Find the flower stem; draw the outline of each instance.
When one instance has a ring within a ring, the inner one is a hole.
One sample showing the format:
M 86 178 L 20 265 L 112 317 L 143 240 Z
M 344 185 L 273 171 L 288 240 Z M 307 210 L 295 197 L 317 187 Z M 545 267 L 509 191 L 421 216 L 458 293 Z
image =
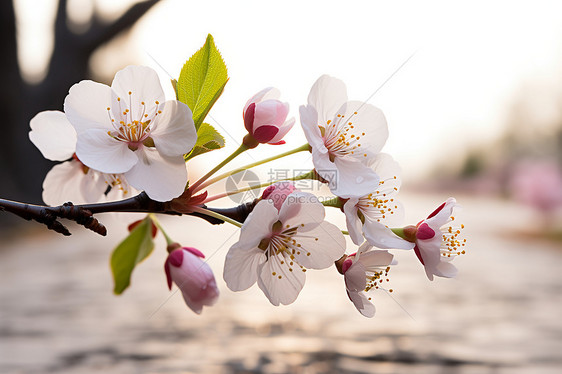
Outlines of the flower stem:
M 391 228 L 391 231 L 398 236 L 404 239 L 406 239 L 405 235 L 404 234 L 404 228 Z
M 307 179 L 316 179 L 316 174 L 314 170 L 311 170 L 310 172 L 291 178 L 279 180 L 268 182 L 262 184 L 250 186 L 236 190 L 226 192 L 206 198 L 204 202 L 205 203 L 236 194 L 259 188 L 267 187 L 275 183 L 285 181 L 295 181 Z
M 249 149 L 245 144 L 243 144 L 237 149 L 229 156 L 201 178 L 191 186 L 192 195 L 193 194 L 201 189 L 200 185 L 213 175 L 215 173 L 236 157 L 245 151 Z
M 175 243 L 175 241 L 168 235 L 159 221 L 156 217 L 155 214 L 149 213 L 150 218 L 162 233 L 165 238 L 166 242 L 168 246 Z
M 196 207 L 192 207 L 193 211 L 198 212 L 205 215 L 219 219 L 232 224 L 238 227 L 242 227 L 241 223 L 235 220 L 223 215 L 204 208 Z
M 195 192 L 202 189 L 223 179 L 240 172 L 263 164 L 269 162 L 300 152 L 305 151 L 309 151 L 310 147 L 308 143 L 294 149 L 275 156 L 270 157 L 241 167 L 228 172 L 222 174 L 205 182 L 200 184 L 194 191 Z

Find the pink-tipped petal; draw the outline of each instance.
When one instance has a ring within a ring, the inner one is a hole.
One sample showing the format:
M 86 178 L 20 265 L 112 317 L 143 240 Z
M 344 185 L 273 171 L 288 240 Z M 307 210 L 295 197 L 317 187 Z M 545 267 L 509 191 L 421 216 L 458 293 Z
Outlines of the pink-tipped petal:
M 272 139 L 273 139 L 278 132 L 279 132 L 279 128 L 274 126 L 265 125 L 259 127 L 255 129 L 253 133 L 253 137 L 260 143 L 267 143 Z
M 173 282 L 170 270 L 170 265 L 168 260 L 166 260 L 165 265 L 164 265 L 167 282 L 167 283 L 169 290 L 171 290 Z
M 246 130 L 250 133 L 254 132 L 253 131 L 254 123 L 254 116 L 256 105 L 255 103 L 251 103 L 248 107 L 244 112 L 244 122 Z
M 181 266 L 183 262 L 183 249 L 180 248 L 175 250 L 169 254 L 168 259 L 169 264 L 176 267 L 181 267 Z
M 424 240 L 430 239 L 434 237 L 435 236 L 435 232 L 428 224 L 424 222 L 418 228 L 416 234 L 417 239 Z
M 183 247 L 183 249 L 201 258 L 205 258 L 205 256 L 202 252 L 195 248 L 191 247 Z
M 278 133 L 267 143 L 274 145 L 285 144 L 285 140 L 281 140 L 292 128 L 294 126 L 295 120 L 296 119 L 292 118 L 288 120 L 280 127 Z

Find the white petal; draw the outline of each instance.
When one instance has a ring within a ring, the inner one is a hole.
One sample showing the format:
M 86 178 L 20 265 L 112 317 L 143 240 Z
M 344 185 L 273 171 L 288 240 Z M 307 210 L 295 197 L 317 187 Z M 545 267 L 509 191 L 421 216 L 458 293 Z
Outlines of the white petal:
M 344 275 L 345 282 L 347 290 L 351 292 L 359 292 L 365 290 L 367 282 L 366 281 L 366 270 L 364 266 L 359 262 L 354 262 L 347 270 Z
M 376 190 L 376 188 L 379 184 L 379 177 L 372 169 L 353 158 L 347 157 L 337 157 L 334 162 L 337 169 L 336 181 L 335 185 L 330 188 L 335 195 L 343 198 L 360 197 L 368 194 Z M 320 171 L 318 172 L 321 176 Z
M 272 304 L 276 306 L 280 304 L 287 305 L 295 301 L 304 285 L 305 279 L 305 274 L 299 266 L 290 267 L 286 260 L 282 265 L 280 262 L 285 259 L 280 255 L 272 255 L 261 267 L 258 279 L 258 285 Z
M 299 191 L 290 194 L 283 203 L 279 212 L 279 220 L 282 222 L 284 226 L 299 227 L 299 232 L 306 232 L 314 228 L 324 221 L 325 213 L 325 208 L 318 200 L 317 196 L 313 194 Z
M 229 289 L 233 291 L 242 291 L 247 289 L 253 285 L 256 281 L 258 276 L 259 266 L 266 261 L 265 251 L 257 248 L 248 248 L 240 246 L 239 243 L 235 243 L 230 249 L 226 256 L 223 277 Z
M 195 144 L 197 138 L 197 134 L 192 117 L 192 113 L 188 106 L 176 100 L 164 102 L 162 112 L 156 117 L 154 127 L 150 134 L 154 141 L 156 147 L 160 153 L 166 156 L 177 156 L 189 153 Z
M 363 226 L 363 230 L 365 237 L 369 242 L 371 244 L 379 248 L 388 249 L 411 249 L 414 247 L 414 243 L 409 242 L 401 238 L 392 232 L 391 229 L 382 224 L 382 223 L 366 219 Z
M 280 91 L 276 88 L 272 87 L 267 87 L 256 94 L 248 100 L 244 107 L 243 111 L 244 115 L 248 107 L 251 103 L 258 103 L 262 101 L 273 99 L 279 99 L 281 94 L 280 95 Z
M 145 66 L 138 66 L 130 65 L 116 73 L 116 74 L 111 86 L 115 95 L 121 98 L 124 102 L 126 106 L 130 108 L 133 117 L 139 116 L 143 109 L 141 102 L 145 102 L 147 108 L 156 107 L 155 102 L 163 103 L 165 98 L 158 75 L 153 69 Z
M 366 317 L 371 318 L 375 315 L 376 311 L 375 306 L 371 303 L 363 292 L 348 292 L 349 297 L 357 309 L 362 315 Z
M 327 75 L 322 75 L 314 84 L 312 87 L 308 97 L 308 104 L 316 109 L 318 113 L 318 121 L 316 125 L 320 124 L 325 125 L 328 120 L 332 120 L 338 110 L 347 100 L 347 92 L 345 84 L 340 80 Z
M 364 241 L 360 246 L 357 251 L 357 253 L 355 257 L 355 260 L 357 260 L 361 254 L 362 254 L 371 250 L 373 247 L 368 241 Z
M 277 134 L 267 143 L 272 144 L 273 144 L 278 142 L 282 140 L 283 138 L 292 128 L 294 126 L 295 120 L 294 118 L 290 118 L 290 119 L 284 122 L 279 128 L 279 130 Z
M 107 108 L 112 106 L 112 91 L 110 87 L 99 83 L 88 80 L 84 80 L 72 86 L 69 91 L 64 103 L 64 111 L 68 119 L 75 129 L 77 133 L 94 128 L 109 130 L 113 130 Z
M 433 228 L 437 228 L 438 229 L 449 221 L 455 207 L 459 207 L 459 204 L 457 204 L 455 199 L 451 197 L 446 200 L 443 207 L 437 214 L 432 217 L 425 220 L 428 225 Z
M 312 149 L 319 151 L 323 154 L 327 154 L 327 148 L 325 147 L 323 138 L 320 130 L 318 126 L 319 125 L 317 116 L 317 112 L 315 108 L 311 106 L 300 106 L 299 110 L 301 123 L 305 136 Z
M 452 263 L 445 261 L 441 261 L 437 266 L 435 269 L 434 274 L 438 276 L 448 278 L 452 278 L 456 276 L 458 271 L 458 270 Z
M 105 180 L 101 175 L 101 173 L 90 168 L 87 173 L 80 183 L 79 188 L 82 195 L 86 203 L 92 203 L 99 202 L 105 200 L 103 195 L 107 189 L 108 185 Z
M 364 241 L 363 234 L 362 225 L 363 225 L 358 215 L 358 210 L 356 205 L 358 202 L 358 198 L 350 198 L 344 205 L 343 209 L 345 214 L 346 220 L 346 224 L 350 237 L 355 245 L 360 245 Z
M 394 256 L 387 251 L 383 250 L 371 250 L 366 252 L 362 253 L 357 262 L 362 264 L 365 269 L 376 267 L 387 266 L 392 264 Z
M 338 227 L 328 222 L 323 222 L 312 230 L 302 233 L 299 228 L 293 238 L 300 246 L 294 255 L 299 264 L 307 268 L 314 269 L 323 269 L 334 265 L 334 262 L 341 258 L 345 252 L 346 243 L 345 238 Z
M 354 130 L 356 134 L 361 134 L 361 142 L 362 146 L 357 148 L 355 154 L 358 158 L 363 157 L 363 153 L 367 153 L 367 158 L 372 157 L 379 153 L 383 147 L 389 135 L 386 119 L 382 111 L 373 105 L 358 101 L 349 101 L 345 108 L 345 117 L 348 121 L 352 122 L 354 126 Z M 343 107 L 340 112 L 342 112 Z
M 158 201 L 168 201 L 180 195 L 184 192 L 187 181 L 187 169 L 182 155 L 174 158 L 170 157 L 162 157 L 155 148 L 142 147 L 134 152 L 138 157 L 138 162 L 128 171 L 124 174 L 130 184 L 137 189 L 144 190 L 151 199 Z
M 326 148 L 322 142 L 323 149 L 312 147 L 312 159 L 314 167 L 316 171 L 322 178 L 326 180 L 329 188 L 331 189 L 336 187 L 338 182 L 338 172 L 337 167 L 329 158 L 328 150 Z
M 67 119 L 64 113 L 59 111 L 44 111 L 39 113 L 31 119 L 30 124 L 32 130 L 28 133 L 31 141 L 40 151 L 45 158 L 54 161 L 63 161 L 69 159 L 74 154 L 76 147 L 76 133 L 73 127 Z
M 75 160 L 71 160 L 54 166 L 47 174 L 43 183 L 43 192 L 42 196 L 44 201 L 47 205 L 54 206 L 63 204 L 70 201 L 76 204 L 80 204 L 98 201 L 94 199 L 87 201 L 82 194 L 80 187 L 83 182 L 89 180 L 83 170 L 81 163 Z M 102 195 L 103 191 L 99 191 L 98 199 Z
M 417 245 L 418 249 L 423 260 L 423 264 L 427 275 L 430 280 L 433 280 L 433 275 L 436 271 L 436 269 L 439 264 L 441 260 L 440 247 L 440 241 L 441 239 L 439 235 L 435 235 L 437 237 L 429 240 L 418 240 Z
M 261 240 L 271 235 L 273 225 L 278 219 L 278 212 L 273 203 L 268 200 L 262 200 L 256 205 L 251 213 L 246 219 L 241 229 L 239 243 L 243 247 L 247 249 L 257 247 Z
M 385 180 L 385 185 L 390 183 L 394 187 L 400 188 L 401 180 L 401 169 L 398 163 L 393 159 L 391 155 L 384 153 L 379 153 L 369 160 L 368 165 L 380 176 L 381 180 Z
M 134 152 L 129 149 L 126 143 L 118 141 L 109 136 L 105 130 L 97 129 L 91 129 L 79 133 L 76 148 L 76 153 L 79 160 L 87 166 L 96 170 L 107 173 L 122 173 L 131 169 L 138 161 L 138 159 Z

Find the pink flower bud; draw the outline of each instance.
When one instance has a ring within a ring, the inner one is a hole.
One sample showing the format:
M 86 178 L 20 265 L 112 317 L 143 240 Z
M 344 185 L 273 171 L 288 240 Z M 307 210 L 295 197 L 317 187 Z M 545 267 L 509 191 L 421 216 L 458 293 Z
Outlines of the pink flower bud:
M 173 280 L 182 292 L 185 302 L 195 313 L 200 314 L 204 306 L 212 306 L 218 299 L 219 293 L 214 276 L 210 267 L 201 259 L 205 256 L 195 248 L 183 247 L 175 250 L 170 253 L 165 263 L 165 270 L 167 278 L 168 286 L 171 290 Z
M 286 121 L 289 110 L 289 105 L 278 100 L 280 93 L 277 89 L 269 87 L 263 90 L 252 97 L 246 104 L 243 111 L 243 115 L 245 127 L 249 133 L 258 143 L 281 144 L 286 143 L 282 139 L 292 127 L 294 124 L 294 117 Z
M 272 185 L 267 188 L 264 191 L 262 195 L 262 199 L 269 200 L 273 202 L 275 207 L 280 210 L 283 203 L 290 194 L 296 191 L 299 191 L 292 182 L 279 182 Z

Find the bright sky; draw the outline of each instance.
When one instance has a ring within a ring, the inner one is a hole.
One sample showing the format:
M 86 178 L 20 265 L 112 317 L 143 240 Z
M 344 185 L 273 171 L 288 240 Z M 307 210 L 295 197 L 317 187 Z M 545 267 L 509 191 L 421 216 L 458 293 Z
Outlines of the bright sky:
M 210 123 L 218 127 L 227 139 L 229 149 L 233 150 L 244 134 L 241 118 L 241 108 L 250 96 L 268 85 L 281 89 L 283 100 L 291 103 L 291 115 L 298 117 L 298 106 L 306 103 L 309 88 L 321 74 L 330 74 L 347 82 L 349 99 L 365 101 L 414 52 L 413 57 L 369 102 L 383 109 L 389 123 L 390 137 L 384 149 L 402 164 L 406 180 L 419 177 L 441 159 L 459 157 L 467 146 L 492 140 L 501 134 L 503 123 L 516 92 L 527 81 L 562 82 L 562 21 L 562 3 L 553 1 L 501 2 L 478 1 L 456 2 L 408 1 L 336 1 L 288 0 L 280 2 L 252 1 L 199 1 L 167 0 L 155 7 L 134 29 L 127 47 L 107 48 L 93 60 L 104 74 L 112 75 L 126 63 L 146 64 L 157 69 L 165 82 L 168 72 L 176 78 L 186 59 L 204 43 L 207 33 L 211 33 L 228 66 L 230 79 L 223 95 L 211 113 Z M 24 70 L 31 77 L 40 75 L 51 42 L 45 34 L 53 8 L 46 1 L 18 0 L 21 25 L 19 32 L 23 45 L 20 55 Z M 287 139 L 292 147 L 304 143 L 304 137 L 298 124 Z M 115 10 L 114 1 L 98 1 L 100 9 Z M 263 146 L 266 153 L 281 152 L 290 147 Z M 207 158 L 212 161 L 222 159 L 227 152 L 221 153 Z M 90 9 L 80 4 L 76 9 Z M 89 0 L 74 0 L 85 4 Z

